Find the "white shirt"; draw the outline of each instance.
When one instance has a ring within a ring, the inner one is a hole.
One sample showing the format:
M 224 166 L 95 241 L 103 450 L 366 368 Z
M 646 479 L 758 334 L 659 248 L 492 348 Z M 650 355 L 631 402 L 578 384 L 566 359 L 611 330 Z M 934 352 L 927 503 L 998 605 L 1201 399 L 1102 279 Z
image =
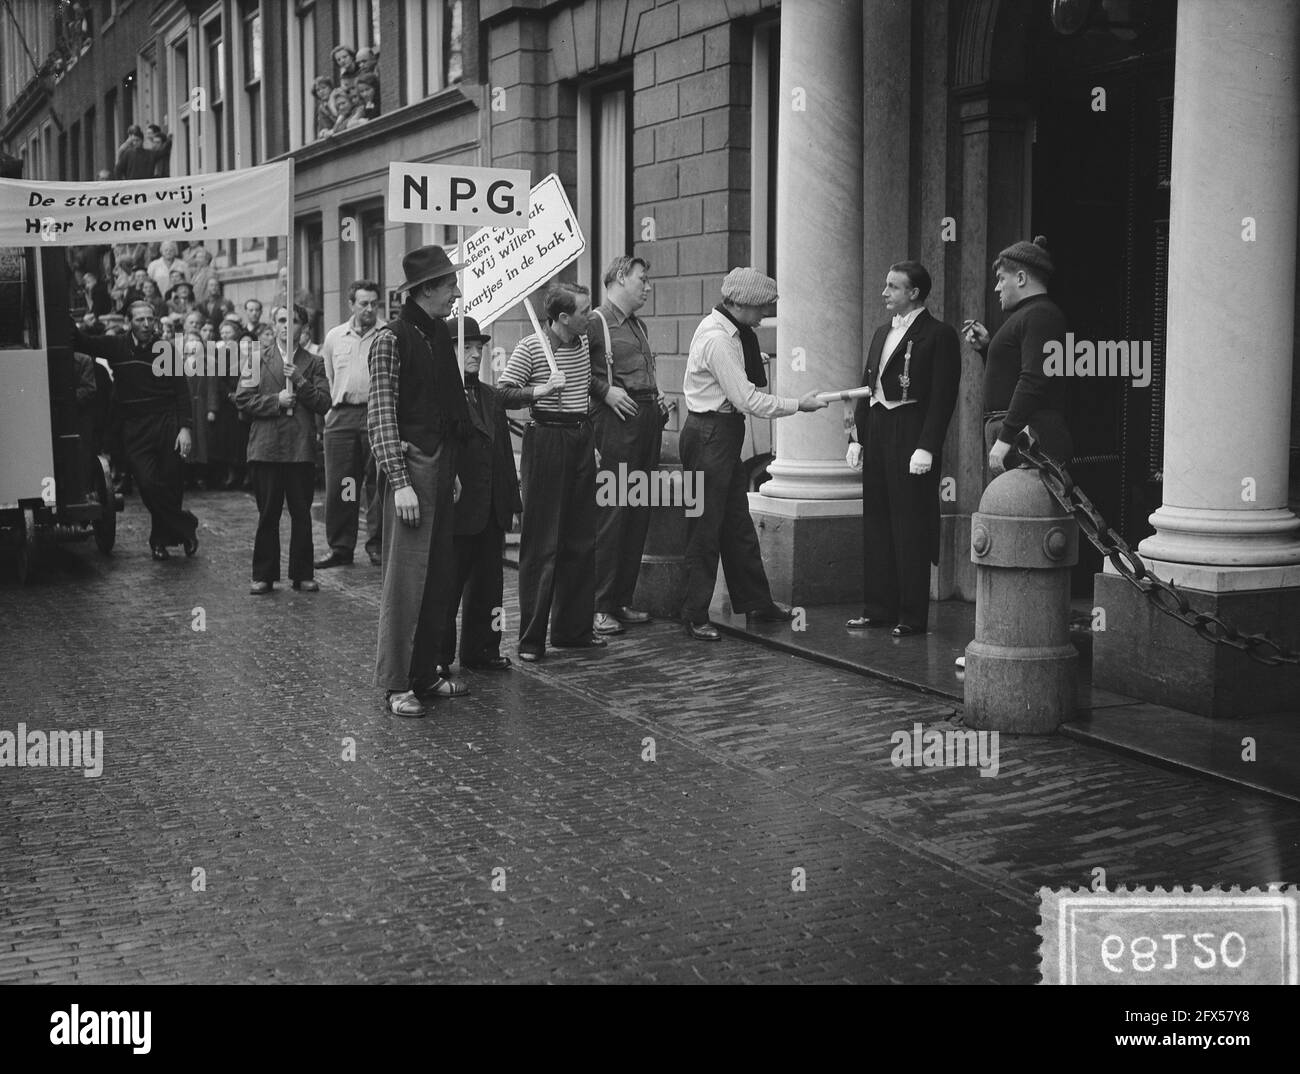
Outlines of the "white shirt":
M 894 318 L 893 325 L 885 339 L 882 351 L 882 358 L 878 368 L 873 390 L 871 405 L 878 405 L 890 409 L 915 403 L 916 399 L 900 400 L 884 400 L 881 384 L 881 378 L 894 352 L 919 314 L 926 307 L 920 306 L 905 315 Z
M 386 323 L 378 318 L 374 327 L 364 334 L 358 333 L 351 318 L 327 332 L 320 351 L 330 389 L 332 405 L 346 404 L 367 404 L 369 390 L 369 352 L 379 329 Z
M 699 413 L 711 411 L 748 413 L 760 418 L 788 416 L 798 412 L 798 399 L 777 396 L 760 391 L 746 378 L 742 348 L 736 324 L 715 309 L 698 326 L 690 345 L 683 383 L 683 391 L 689 413 Z

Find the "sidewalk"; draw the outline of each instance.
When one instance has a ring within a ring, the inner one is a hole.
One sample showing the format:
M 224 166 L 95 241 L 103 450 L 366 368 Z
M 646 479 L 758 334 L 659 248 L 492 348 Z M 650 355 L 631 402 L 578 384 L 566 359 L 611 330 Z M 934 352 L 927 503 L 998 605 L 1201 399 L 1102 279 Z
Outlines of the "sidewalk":
M 1075 718 L 1062 726 L 1061 733 L 1071 738 L 1144 759 L 1169 768 L 1189 771 L 1300 803 L 1300 711 L 1236 720 L 1217 720 L 1095 688 L 1092 684 L 1090 637 L 1084 605 L 1076 608 L 1070 637 L 1079 650 L 1079 703 Z M 807 609 L 806 630 L 794 631 L 788 625 L 753 622 L 732 612 L 721 584 L 710 614 L 720 631 L 826 664 L 948 699 L 960 706 L 964 700 L 964 672 L 953 664 L 975 635 L 975 604 L 950 600 L 932 605 L 930 631 L 925 637 L 893 638 L 887 630 L 848 630 L 845 621 L 862 613 L 858 604 L 821 605 Z M 1255 739 L 1257 754 L 1255 761 L 1243 761 L 1243 738 Z

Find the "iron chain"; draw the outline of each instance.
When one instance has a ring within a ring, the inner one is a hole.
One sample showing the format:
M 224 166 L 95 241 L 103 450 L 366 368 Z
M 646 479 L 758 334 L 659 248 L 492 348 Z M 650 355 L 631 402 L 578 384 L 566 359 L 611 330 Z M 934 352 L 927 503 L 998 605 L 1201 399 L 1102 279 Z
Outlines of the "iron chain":
M 1193 610 L 1185 596 L 1171 583 L 1155 577 L 1139 557 L 1118 534 L 1114 533 L 1089 499 L 1062 468 L 1022 431 L 1014 446 L 1022 459 L 1035 469 L 1047 490 L 1061 507 L 1075 519 L 1085 537 L 1107 558 L 1121 576 L 1141 592 L 1157 610 L 1188 625 L 1203 639 L 1243 651 L 1252 659 L 1264 665 L 1300 664 L 1300 653 L 1286 649 L 1266 635 L 1243 633 L 1232 623 L 1212 613 Z

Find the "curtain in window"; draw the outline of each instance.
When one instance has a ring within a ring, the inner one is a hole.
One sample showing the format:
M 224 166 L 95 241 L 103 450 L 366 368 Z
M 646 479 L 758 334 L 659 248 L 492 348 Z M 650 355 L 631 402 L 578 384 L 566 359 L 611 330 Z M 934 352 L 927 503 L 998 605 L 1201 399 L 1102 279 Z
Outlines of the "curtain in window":
M 593 275 L 599 281 L 607 263 L 614 257 L 628 252 L 628 237 L 626 233 L 627 207 L 627 93 L 624 89 L 603 93 L 598 99 L 598 112 L 595 118 L 596 128 L 597 165 L 596 188 L 598 202 L 596 210 L 597 229 Z

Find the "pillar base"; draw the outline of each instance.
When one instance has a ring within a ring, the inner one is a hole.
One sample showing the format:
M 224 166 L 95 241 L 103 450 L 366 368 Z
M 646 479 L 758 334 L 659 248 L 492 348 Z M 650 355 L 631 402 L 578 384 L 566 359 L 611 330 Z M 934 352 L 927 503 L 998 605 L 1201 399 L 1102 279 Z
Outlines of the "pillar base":
M 1221 565 L 1240 567 L 1300 564 L 1300 518 L 1286 508 L 1251 510 L 1196 510 L 1165 505 L 1159 508 L 1149 519 L 1157 532 L 1140 543 L 1137 551 L 1144 557 L 1190 564 Z
M 785 499 L 769 497 L 761 493 L 749 493 L 749 501 L 773 598 L 797 606 L 853 602 L 861 600 L 863 580 L 862 543 L 862 499 Z
M 1231 719 L 1277 712 L 1300 712 L 1300 667 L 1292 665 L 1270 667 L 1256 663 L 1239 650 L 1203 641 L 1191 628 L 1155 609 L 1140 592 L 1114 573 L 1095 575 L 1094 604 L 1105 611 L 1105 629 L 1093 633 L 1093 682 L 1096 687 L 1210 717 Z M 1211 612 L 1231 620 L 1244 632 L 1266 632 L 1289 649 L 1300 648 L 1300 586 L 1262 589 L 1239 588 L 1215 592 L 1180 586 L 1193 610 Z M 1155 575 L 1167 579 L 1170 572 L 1156 565 Z
M 1019 734 L 1053 734 L 1061 723 L 1074 717 L 1077 707 L 1077 650 L 1070 644 L 1035 648 L 1015 647 L 971 641 L 966 649 L 963 722 L 972 728 Z

